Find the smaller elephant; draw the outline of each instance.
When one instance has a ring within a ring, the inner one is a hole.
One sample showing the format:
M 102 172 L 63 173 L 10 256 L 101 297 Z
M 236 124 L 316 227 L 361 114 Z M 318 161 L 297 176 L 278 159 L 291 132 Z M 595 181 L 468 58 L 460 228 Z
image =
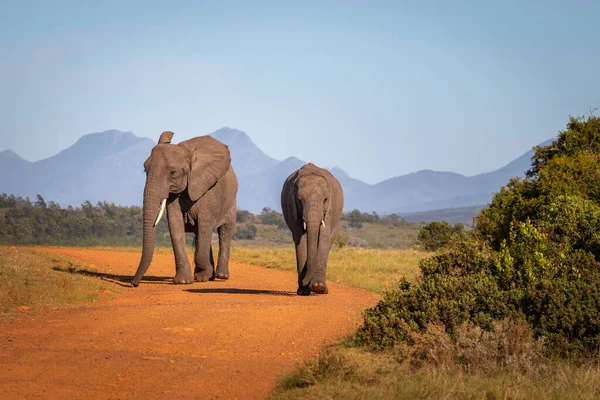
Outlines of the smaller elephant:
M 312 292 L 322 294 L 328 294 L 328 288 L 326 282 L 326 271 L 329 252 L 336 237 L 343 208 L 343 190 L 337 179 L 328 171 L 310 163 L 292 173 L 286 180 L 282 188 L 281 201 L 283 216 L 292 234 L 295 245 L 298 277 L 298 295 L 308 295 Z

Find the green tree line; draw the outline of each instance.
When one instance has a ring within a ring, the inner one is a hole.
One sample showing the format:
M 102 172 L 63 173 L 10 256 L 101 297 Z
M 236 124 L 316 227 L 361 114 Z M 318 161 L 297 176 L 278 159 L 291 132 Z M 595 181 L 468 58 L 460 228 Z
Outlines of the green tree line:
M 7 244 L 50 244 L 107 245 L 118 245 L 125 246 L 140 245 L 142 237 L 142 208 L 137 206 L 118 206 L 113 203 L 100 202 L 93 206 L 88 200 L 79 207 L 73 207 L 61 208 L 59 204 L 52 201 L 46 202 L 42 195 L 37 195 L 34 203 L 29 199 L 3 193 L 0 197 L 0 243 Z M 160 244 L 170 243 L 166 220 L 162 220 L 157 227 L 157 239 Z
M 0 197 L 0 244 L 78 245 L 135 246 L 140 245 L 142 238 L 142 223 L 143 219 L 142 208 L 138 206 L 118 206 L 113 203 L 99 202 L 95 205 L 88 201 L 84 202 L 79 208 L 70 206 L 63 208 L 55 201 L 47 201 L 39 193 L 34 201 L 29 199 L 3 193 Z M 266 206 L 257 216 L 246 210 L 237 210 L 237 224 L 234 239 L 241 240 L 254 240 L 258 233 L 257 225 L 267 225 L 283 230 L 288 229 L 282 214 Z M 364 223 L 380 224 L 390 226 L 401 226 L 408 223 L 396 214 L 380 216 L 375 212 L 368 213 L 355 210 L 343 213 L 342 219 L 348 222 L 350 228 L 361 228 Z M 167 219 L 163 218 L 157 227 L 157 241 L 159 245 L 170 245 Z M 191 245 L 191 235 L 189 239 Z

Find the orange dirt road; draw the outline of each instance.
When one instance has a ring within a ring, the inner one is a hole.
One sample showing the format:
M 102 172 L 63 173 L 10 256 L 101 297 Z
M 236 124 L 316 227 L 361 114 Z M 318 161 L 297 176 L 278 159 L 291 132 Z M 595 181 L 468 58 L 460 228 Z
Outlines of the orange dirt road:
M 330 295 L 300 297 L 295 295 L 296 275 L 291 273 L 231 262 L 229 280 L 173 286 L 170 278 L 174 273 L 174 260 L 171 254 L 156 254 L 146 277 L 138 288 L 124 287 L 121 295 L 111 299 L 101 298 L 92 303 L 53 307 L 40 313 L 34 312 L 0 322 L 0 399 L 46 398 L 53 399 L 128 399 L 133 398 L 262 399 L 274 389 L 277 377 L 294 368 L 299 361 L 316 357 L 323 343 L 332 343 L 353 331 L 361 322 L 362 310 L 375 304 L 379 297 L 374 294 L 328 282 Z M 61 254 L 96 266 L 97 271 L 114 275 L 113 284 L 120 285 L 136 271 L 140 253 L 69 248 L 36 248 L 40 251 Z

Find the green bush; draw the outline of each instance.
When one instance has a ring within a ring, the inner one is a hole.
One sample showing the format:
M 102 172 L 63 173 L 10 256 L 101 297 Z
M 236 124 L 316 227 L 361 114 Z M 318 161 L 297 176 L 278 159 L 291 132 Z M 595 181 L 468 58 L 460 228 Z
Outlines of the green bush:
M 254 216 L 253 214 L 246 210 L 237 209 L 236 212 L 236 222 L 239 223 L 251 222 L 253 220 Z
M 418 243 L 428 250 L 437 250 L 445 246 L 454 238 L 459 238 L 464 236 L 465 232 L 463 224 L 457 224 L 453 226 L 445 221 L 434 221 L 422 227 L 418 235 Z
M 256 236 L 257 232 L 257 227 L 251 223 L 245 224 L 237 224 L 233 238 L 237 240 L 254 240 Z
M 350 236 L 342 234 L 338 232 L 335 240 L 334 241 L 334 245 L 339 249 L 346 247 Z
M 364 324 L 355 337 L 357 342 L 375 348 L 415 344 L 415 334 L 423 334 L 431 324 L 441 326 L 453 340 L 457 340 L 457 329 L 465 323 L 490 331 L 497 322 L 507 318 L 526 321 L 536 339 L 544 339 L 548 354 L 561 357 L 579 357 L 597 354 L 600 347 L 600 119 L 592 116 L 586 120 L 571 118 L 566 130 L 549 146 L 536 148 L 531 169 L 524 180 L 512 180 L 494 196 L 492 203 L 477 216 L 473 231 L 452 235 L 449 224 L 428 224 L 418 236 L 424 246 L 442 248 L 437 254 L 421 262 L 421 280 L 413 286 L 404 280 L 374 308 L 366 311 Z
M 271 209 L 272 208 L 264 207 L 259 217 L 260 223 L 267 225 L 274 225 L 281 229 L 288 229 L 287 225 L 283 216 L 283 214 Z

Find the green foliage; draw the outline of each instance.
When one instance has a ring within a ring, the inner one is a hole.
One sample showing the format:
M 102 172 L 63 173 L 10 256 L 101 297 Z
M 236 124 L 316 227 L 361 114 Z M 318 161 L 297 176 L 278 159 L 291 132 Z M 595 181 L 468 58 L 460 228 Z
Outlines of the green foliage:
M 415 333 L 424 332 L 429 324 L 441 325 L 455 340 L 457 327 L 465 322 L 489 331 L 495 322 L 507 318 L 525 319 L 536 337 L 545 339 L 547 351 L 554 356 L 577 357 L 596 354 L 600 349 L 600 120 L 593 116 L 585 120 L 571 118 L 566 130 L 549 146 L 536 148 L 531 169 L 524 180 L 512 180 L 494 196 L 492 203 L 476 218 L 473 231 L 459 235 L 456 240 L 448 240 L 452 235 L 448 224 L 438 223 L 425 226 L 418 237 L 424 245 L 436 237 L 435 247 L 447 243 L 436 255 L 421 262 L 422 279 L 414 286 L 402 280 L 397 289 L 388 293 L 376 307 L 366 312 L 364 325 L 356 335 L 357 342 L 376 348 L 389 347 L 414 342 Z
M 358 229 L 362 227 L 364 223 L 380 224 L 384 224 L 388 226 L 400 226 L 406 224 L 404 220 L 396 214 L 392 214 L 381 217 L 374 211 L 371 213 L 361 212 L 357 209 L 342 214 L 341 219 L 342 220 L 348 221 L 348 226 L 351 228 L 356 228 Z
M 239 240 L 254 240 L 257 234 L 257 226 L 252 223 L 247 223 L 245 224 L 237 224 L 234 235 L 234 239 Z
M 338 232 L 335 240 L 334 241 L 334 245 L 339 249 L 346 247 L 349 237 L 348 235 L 345 235 Z
M 239 208 L 236 212 L 236 221 L 237 223 L 241 223 L 250 222 L 254 220 L 254 216 L 253 214 L 246 210 L 239 210 Z
M 351 228 L 361 228 L 362 226 L 362 215 L 359 210 L 355 209 L 351 211 L 352 212 L 342 214 L 342 219 L 344 219 L 348 221 L 348 226 Z
M 259 217 L 260 223 L 267 225 L 274 225 L 281 229 L 287 229 L 287 225 L 283 216 L 282 213 L 280 213 L 267 207 L 264 207 Z
M 454 238 L 459 238 L 465 235 L 464 225 L 459 223 L 453 226 L 444 221 L 434 221 L 422 227 L 418 235 L 418 241 L 425 249 L 434 251 L 439 249 L 446 245 Z
M 116 206 L 114 203 L 100 202 L 94 207 L 88 200 L 79 208 L 70 207 L 63 209 L 53 201 L 46 203 L 42 196 L 38 195 L 34 205 L 29 199 L 1 194 L 0 199 L 0 207 L 4 212 L 4 217 L 0 216 L 0 243 L 11 244 L 65 244 L 94 245 L 98 244 L 109 245 L 140 245 L 142 238 L 142 208 L 137 206 L 125 207 Z M 162 245 L 170 245 L 166 217 L 157 225 L 157 242 Z
M 44 200 L 41 196 L 36 197 L 36 202 L 12 195 L 0 194 L 0 244 L 21 244 L 99 246 L 139 246 L 142 242 L 142 209 L 136 206 L 123 207 L 103 202 L 93 205 L 88 200 L 78 208 L 68 207 L 63 209 L 56 202 Z M 246 210 L 236 210 L 237 229 L 233 239 L 246 240 L 243 246 L 291 246 L 291 235 L 281 213 L 265 208 L 260 215 L 255 215 Z M 414 243 L 420 224 L 407 222 L 393 214 L 381 218 L 379 223 L 366 223 L 362 229 L 353 231 L 347 242 L 348 247 L 359 241 L 365 247 L 398 248 L 407 248 Z M 157 228 L 157 244 L 161 246 L 171 246 L 167 218 L 162 218 Z M 195 245 L 193 233 L 187 233 L 185 242 L 191 246 Z M 342 226 L 339 234 L 347 235 Z

